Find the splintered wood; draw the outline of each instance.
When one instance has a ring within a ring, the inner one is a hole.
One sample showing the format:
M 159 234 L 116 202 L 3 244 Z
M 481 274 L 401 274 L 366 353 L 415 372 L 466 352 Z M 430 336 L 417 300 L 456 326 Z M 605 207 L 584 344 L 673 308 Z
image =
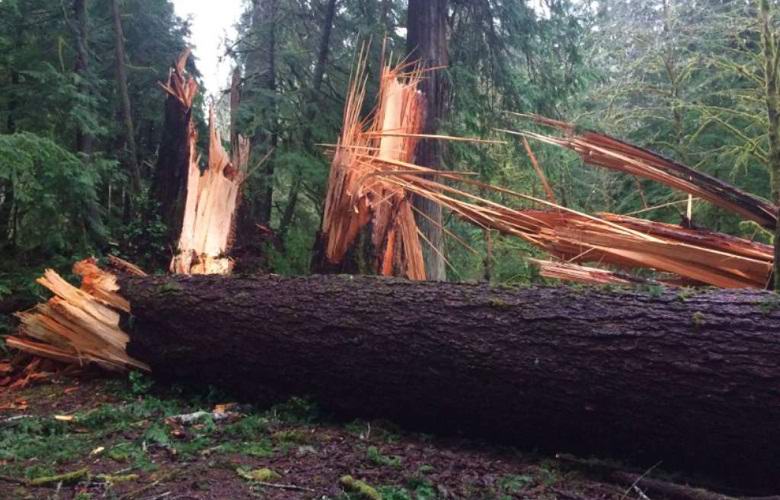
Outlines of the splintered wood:
M 383 174 L 400 169 L 399 165 L 391 162 L 410 162 L 413 158 L 422 122 L 422 96 L 417 88 L 422 74 L 417 65 L 407 64 L 382 68 L 377 108 L 366 121 L 361 121 L 360 113 L 365 97 L 365 52 L 359 58 L 345 107 L 342 133 L 334 153 L 331 168 L 322 229 L 326 242 L 326 258 L 332 263 L 340 263 L 364 227 L 370 225 L 374 264 L 377 273 L 383 275 L 400 275 L 421 281 L 426 277 L 418 229 L 414 216 L 410 194 L 401 187 L 387 181 Z
M 409 191 L 434 201 L 466 221 L 483 228 L 496 230 L 506 235 L 520 238 L 562 260 L 571 263 L 597 263 L 601 265 L 611 265 L 624 269 L 649 269 L 673 274 L 682 278 L 681 282 L 691 284 L 705 284 L 727 288 L 765 288 L 772 270 L 772 250 L 770 246 L 718 233 L 693 230 L 614 214 L 587 215 L 546 201 L 467 179 L 460 179 L 459 183 L 475 185 L 486 191 L 492 191 L 547 206 L 548 210 L 516 209 L 491 201 L 450 185 L 404 174 L 387 178 Z M 601 276 L 589 282 L 602 283 Z M 577 281 L 587 281 L 583 273 Z
M 603 269 L 564 262 L 556 261 L 548 261 L 536 259 L 528 259 L 530 263 L 536 265 L 539 269 L 540 275 L 547 278 L 576 282 L 587 284 L 612 285 L 624 285 L 647 284 L 650 282 L 630 276 L 621 274 Z
M 220 135 L 216 127 L 216 117 L 213 108 L 210 113 L 209 128 L 209 149 L 208 166 L 202 173 L 197 158 L 190 162 L 188 176 L 186 201 L 181 234 L 178 246 L 178 253 L 172 260 L 170 268 L 171 272 L 179 274 L 230 274 L 233 262 L 227 255 L 232 239 L 241 186 L 246 177 L 249 154 L 249 141 L 240 137 L 231 159 L 223 147 Z
M 118 294 L 117 277 L 99 268 L 92 258 L 74 264 L 74 273 L 82 277 L 81 289 L 74 287 L 50 268 L 37 281 L 55 295 L 49 301 L 17 315 L 21 322 L 17 336 L 8 337 L 6 341 L 9 346 L 39 356 L 71 364 L 85 365 L 92 363 L 112 371 L 124 371 L 128 369 L 150 370 L 147 365 L 128 356 L 125 349 L 130 337 L 119 327 L 120 313 L 130 313 L 130 304 Z
M 166 84 L 159 83 L 165 91 L 170 95 L 180 101 L 183 106 L 188 110 L 192 108 L 194 99 L 197 94 L 198 88 L 196 81 L 187 75 L 185 69 L 186 63 L 191 53 L 190 49 L 186 48 L 180 55 L 175 64 L 170 71 L 168 80 Z
M 772 267 L 772 248 L 728 235 L 682 228 L 676 226 L 611 214 L 600 214 L 599 220 L 561 211 L 528 211 L 524 212 L 542 223 L 536 231 L 527 233 L 528 239 L 553 255 L 567 262 L 608 264 L 624 269 L 651 269 L 675 274 L 687 279 L 692 284 L 706 284 L 726 288 L 764 288 L 768 282 Z
M 710 285 L 727 288 L 765 288 L 770 279 L 773 259 L 772 247 L 719 233 L 692 229 L 614 214 L 587 215 L 556 204 L 554 194 L 525 137 L 573 149 L 588 163 L 655 180 L 708 201 L 768 227 L 775 227 L 777 207 L 719 180 L 651 152 L 596 132 L 578 132 L 571 124 L 534 116 L 535 121 L 565 132 L 563 139 L 533 133 L 504 131 L 524 136 L 524 145 L 545 188 L 547 201 L 469 179 L 469 173 L 438 171 L 416 165 L 413 156 L 421 118 L 418 92 L 419 70 L 403 73 L 401 68 L 383 68 L 377 110 L 364 122 L 359 117 L 366 91 L 365 53 L 360 56 L 344 112 L 344 127 L 333 157 L 323 226 L 327 259 L 336 264 L 343 259 L 363 228 L 369 226 L 376 255 L 376 270 L 380 275 L 400 274 L 412 279 L 425 279 L 420 243 L 411 200 L 412 194 L 433 201 L 471 224 L 522 239 L 560 260 L 534 262 L 545 276 L 597 284 L 623 284 L 655 282 L 581 264 L 592 263 L 628 270 L 647 269 L 664 274 L 657 281 L 666 284 Z M 485 193 L 512 197 L 546 209 L 515 208 L 490 200 Z M 480 189 L 479 196 L 467 190 L 469 186 Z M 437 139 L 458 140 L 462 139 L 436 136 Z
M 578 153 L 585 163 L 610 169 L 657 181 L 675 189 L 685 192 L 756 222 L 767 228 L 774 228 L 777 222 L 778 207 L 773 204 L 754 195 L 745 192 L 725 182 L 649 151 L 604 134 L 590 131 L 580 131 L 572 124 L 535 115 L 520 115 L 531 118 L 540 124 L 554 128 L 564 133 L 564 138 L 524 131 L 525 132 L 503 131 L 512 134 L 519 135 L 569 149 Z

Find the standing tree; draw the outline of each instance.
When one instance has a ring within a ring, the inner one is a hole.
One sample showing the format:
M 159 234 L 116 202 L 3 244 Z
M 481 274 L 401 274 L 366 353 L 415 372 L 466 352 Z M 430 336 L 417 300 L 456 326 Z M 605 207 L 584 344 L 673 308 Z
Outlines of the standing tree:
M 248 14 L 243 39 L 239 46 L 244 66 L 244 77 L 240 95 L 240 113 L 233 116 L 239 125 L 235 127 L 251 139 L 250 169 L 256 169 L 264 158 L 265 164 L 257 171 L 257 175 L 251 176 L 243 187 L 243 194 L 239 206 L 236 227 L 236 248 L 234 252 L 238 270 L 255 270 L 258 265 L 255 259 L 247 256 L 262 254 L 271 221 L 274 183 L 274 161 L 268 155 L 277 146 L 278 138 L 276 93 L 277 94 L 277 26 L 278 0 L 252 0 Z M 233 86 L 238 92 L 238 82 L 234 82 Z
M 774 28 L 773 17 L 768 0 L 759 0 L 759 19 L 761 28 L 762 51 L 764 67 L 766 108 L 767 110 L 769 143 L 767 159 L 771 181 L 772 199 L 775 204 L 780 206 L 780 69 L 780 51 L 778 51 L 778 37 Z M 777 224 L 775 231 L 774 272 L 774 287 L 775 291 L 780 291 L 780 224 Z
M 78 89 L 80 93 L 89 95 L 88 72 L 89 67 L 88 44 L 88 31 L 87 0 L 73 0 L 73 11 L 75 19 L 71 26 L 74 34 L 76 49 L 76 54 L 74 66 L 74 72 L 78 80 Z M 79 124 L 76 134 L 76 150 L 89 156 L 92 152 L 93 140 L 92 132 L 81 124 Z
M 410 60 L 418 60 L 423 68 L 430 70 L 421 84 L 421 90 L 425 100 L 425 114 L 423 134 L 436 134 L 446 115 L 448 105 L 449 87 L 446 72 L 439 68 L 448 66 L 448 41 L 447 32 L 448 4 L 447 0 L 409 0 L 407 19 L 407 49 Z M 431 280 L 441 281 L 446 279 L 446 273 L 443 246 L 442 214 L 441 207 L 430 201 L 418 197 L 413 201 L 417 212 L 417 222 L 422 238 L 427 243 L 423 246 L 427 278 Z M 441 170 L 443 153 L 441 143 L 434 140 L 421 140 L 417 148 L 415 162 L 420 165 Z
M 188 174 L 191 162 L 196 155 L 192 150 L 194 130 L 193 115 L 193 100 L 197 92 L 197 85 L 186 73 L 185 67 L 190 55 L 190 49 L 185 49 L 171 69 L 167 85 L 168 92 L 165 103 L 162 135 L 158 151 L 157 161 L 152 180 L 151 190 L 154 197 L 159 204 L 159 213 L 167 228 L 167 243 L 174 248 L 181 232 L 182 219 L 187 191 Z
M 251 53 L 247 56 L 246 73 L 245 99 L 250 101 L 256 120 L 253 124 L 254 132 L 251 139 L 255 163 L 271 149 L 276 147 L 278 140 L 276 121 L 276 105 L 274 96 L 277 85 L 276 23 L 278 0 L 253 0 L 251 35 Z M 266 226 L 270 225 L 272 209 L 274 166 L 273 161 L 268 161 L 263 168 L 261 188 L 254 212 L 256 223 Z
M 313 140 L 313 124 L 317 113 L 321 107 L 320 95 L 330 49 L 330 41 L 336 10 L 337 0 L 327 0 L 325 16 L 323 21 L 316 62 L 314 67 L 308 105 L 305 115 L 304 129 L 301 142 L 307 155 L 316 156 L 316 147 Z M 279 226 L 279 239 L 283 244 L 294 215 L 303 179 L 301 169 L 297 167 L 293 177 L 288 198 L 288 202 L 282 215 Z
M 115 59 L 117 88 L 120 105 L 120 111 L 123 139 L 126 151 L 124 160 L 130 177 L 132 192 L 139 193 L 141 186 L 141 179 L 138 163 L 137 152 L 128 86 L 127 70 L 125 62 L 126 56 L 124 35 L 121 18 L 119 0 L 112 0 L 112 12 L 115 41 Z

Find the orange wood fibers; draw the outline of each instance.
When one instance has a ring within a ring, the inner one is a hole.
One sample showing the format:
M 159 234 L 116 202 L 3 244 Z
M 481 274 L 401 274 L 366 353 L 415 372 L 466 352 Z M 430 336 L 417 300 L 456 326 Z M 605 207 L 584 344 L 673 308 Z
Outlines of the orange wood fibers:
M 633 279 L 602 270 L 580 266 L 587 262 L 627 269 L 649 269 L 670 275 L 661 282 L 703 284 L 729 288 L 765 288 L 772 270 L 772 252 L 769 246 L 714 232 L 693 230 L 615 214 L 588 215 L 555 204 L 553 191 L 530 148 L 526 147 L 549 200 L 543 200 L 470 179 L 468 173 L 433 170 L 413 163 L 414 146 L 419 139 L 420 97 L 416 89 L 422 73 L 412 64 L 383 68 L 378 107 L 364 122 L 359 118 L 366 90 L 366 51 L 360 53 L 345 107 L 343 130 L 333 156 L 323 226 L 328 260 L 339 264 L 363 228 L 371 223 L 373 244 L 377 255 L 376 270 L 383 275 L 398 274 L 414 279 L 425 279 L 420 242 L 411 204 L 412 194 L 431 200 L 472 224 L 522 239 L 563 261 L 541 265 L 544 273 L 594 283 L 622 283 Z M 694 195 L 772 228 L 776 221 L 777 207 L 726 183 L 642 149 L 601 134 L 577 132 L 572 125 L 535 116 L 534 120 L 565 132 L 565 139 L 530 133 L 510 132 L 576 150 L 586 162 L 658 181 Z M 547 208 L 543 210 L 516 209 L 467 191 L 469 186 Z M 464 139 L 436 136 L 450 141 Z
M 519 132 L 504 130 L 503 132 L 530 138 L 576 151 L 585 163 L 657 181 L 675 189 L 685 192 L 740 215 L 745 218 L 756 222 L 767 228 L 774 228 L 777 222 L 778 207 L 773 204 L 754 195 L 742 191 L 727 183 L 645 149 L 632 145 L 608 135 L 586 130 L 581 132 L 572 124 L 535 115 L 519 115 L 530 118 L 540 124 L 562 131 L 565 137 L 557 137 L 525 131 Z
M 186 74 L 185 67 L 191 51 L 188 47 L 180 55 L 174 67 L 170 69 L 168 81 L 166 84 L 159 83 L 165 91 L 177 99 L 187 108 L 191 108 L 198 89 L 197 82 Z
M 17 315 L 21 322 L 18 335 L 6 338 L 7 345 L 32 354 L 71 364 L 85 365 L 91 363 L 113 371 L 124 371 L 131 368 L 149 370 L 147 365 L 128 356 L 125 349 L 129 339 L 119 326 L 120 312 L 129 312 L 130 307 L 126 300 L 119 295 L 116 276 L 98 268 L 93 258 L 74 264 L 74 273 L 82 277 L 82 285 L 80 289 L 71 285 L 49 268 L 38 281 L 55 295 L 49 301 Z
M 361 231 L 371 223 L 371 241 L 375 251 L 375 269 L 381 275 L 401 275 L 411 279 L 422 280 L 426 277 L 420 239 L 412 208 L 411 196 L 402 188 L 388 181 L 382 175 L 399 169 L 391 161 L 412 161 L 422 124 L 422 96 L 417 89 L 423 74 L 416 64 L 402 63 L 394 67 L 385 66 L 382 70 L 377 108 L 366 120 L 361 120 L 360 113 L 365 98 L 366 84 L 366 51 L 359 54 L 345 106 L 342 133 L 336 146 L 331 167 L 322 229 L 326 242 L 326 258 L 333 263 L 341 262 Z
M 647 268 L 680 276 L 687 281 L 727 288 L 764 288 L 768 282 L 772 264 L 771 247 L 728 235 L 691 230 L 630 217 L 611 214 L 593 216 L 565 208 L 549 202 L 447 173 L 442 175 L 462 184 L 479 186 L 482 190 L 490 190 L 547 206 L 550 210 L 513 209 L 445 183 L 423 178 L 418 173 L 407 171 L 399 173 L 388 173 L 386 179 L 410 192 L 434 201 L 467 221 L 483 228 L 497 230 L 507 235 L 518 237 L 563 260 L 575 263 L 599 263 L 627 269 Z
M 649 284 L 650 282 L 603 269 L 579 265 L 566 262 L 556 261 L 549 261 L 534 259 L 528 259 L 529 262 L 535 265 L 539 268 L 541 276 L 548 278 L 575 282 L 596 285 L 624 285 Z
M 528 211 L 537 219 L 546 221 L 548 226 L 535 235 L 539 245 L 553 255 L 567 261 L 582 263 L 586 262 L 608 264 L 627 269 L 647 268 L 673 273 L 697 282 L 727 288 L 764 288 L 768 281 L 772 266 L 772 251 L 771 247 L 731 236 L 712 232 L 700 231 L 630 217 L 611 214 L 601 214 L 603 222 L 599 223 L 571 214 L 556 212 Z M 605 222 L 613 223 L 632 232 L 622 233 Z

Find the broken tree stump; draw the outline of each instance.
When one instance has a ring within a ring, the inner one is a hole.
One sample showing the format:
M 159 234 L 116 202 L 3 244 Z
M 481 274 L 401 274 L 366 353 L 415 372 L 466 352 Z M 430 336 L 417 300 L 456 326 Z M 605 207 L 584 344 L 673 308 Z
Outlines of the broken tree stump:
M 636 465 L 661 463 L 663 468 L 702 472 L 730 484 L 763 492 L 780 489 L 780 364 L 780 297 L 763 291 L 644 292 L 565 288 L 492 288 L 487 285 L 423 283 L 365 277 L 317 276 L 299 278 L 194 276 L 122 278 L 121 293 L 131 302 L 133 320 L 123 322 L 131 339 L 127 353 L 149 364 L 157 377 L 225 387 L 247 398 L 263 399 L 269 396 L 308 395 L 328 410 L 347 417 L 388 418 L 412 428 L 438 432 L 456 432 L 549 451 L 599 455 L 627 459 Z

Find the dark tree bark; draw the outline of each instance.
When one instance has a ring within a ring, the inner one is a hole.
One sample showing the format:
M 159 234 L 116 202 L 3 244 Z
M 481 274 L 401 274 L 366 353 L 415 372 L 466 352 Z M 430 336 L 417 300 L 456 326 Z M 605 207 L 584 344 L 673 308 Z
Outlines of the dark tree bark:
M 76 50 L 76 55 L 74 65 L 74 73 L 80 78 L 77 87 L 79 92 L 83 95 L 90 96 L 92 92 L 90 84 L 88 43 L 89 37 L 89 25 L 87 11 L 88 0 L 73 0 L 72 8 L 74 19 L 69 22 L 73 33 Z M 89 198 L 85 203 L 89 215 L 84 222 L 85 230 L 89 232 L 93 240 L 101 247 L 108 243 L 102 219 L 102 210 L 97 201 Z M 80 125 L 77 128 L 75 137 L 76 151 L 84 155 L 88 158 L 92 155 L 94 138 L 92 131 Z
M 139 170 L 134 128 L 129 95 L 126 64 L 126 55 L 119 0 L 112 0 L 112 6 L 113 26 L 115 38 L 115 58 L 117 89 L 120 105 L 121 126 L 126 153 L 124 158 L 133 192 L 139 193 L 141 185 L 140 170 Z
M 276 102 L 271 96 L 276 92 L 276 23 L 278 0 L 253 0 L 252 20 L 253 46 L 247 62 L 247 93 L 258 111 L 264 115 L 262 130 L 257 130 L 251 138 L 254 157 L 257 161 L 264 156 L 270 148 L 275 148 L 278 140 L 276 121 Z M 266 226 L 270 224 L 272 207 L 274 166 L 273 161 L 268 161 L 263 168 L 263 183 L 259 199 L 256 203 L 256 223 Z
M 330 50 L 330 41 L 336 10 L 338 0 L 328 0 L 325 16 L 322 26 L 322 31 L 318 51 L 318 56 L 313 74 L 312 85 L 312 98 L 319 101 L 319 95 L 324 77 L 326 67 Z
M 317 59 L 313 73 L 310 95 L 307 103 L 308 107 L 305 116 L 304 130 L 302 140 L 303 146 L 310 155 L 317 155 L 316 148 L 312 141 L 313 133 L 312 126 L 320 106 L 320 94 L 330 49 L 330 39 L 337 6 L 337 0 L 327 0 L 325 16 L 323 21 Z M 286 207 L 279 224 L 279 237 L 283 245 L 289 228 L 292 222 L 301 188 L 302 182 L 302 175 L 300 171 L 296 171 L 291 186 Z
M 407 24 L 407 48 L 410 60 L 419 60 L 424 68 L 446 67 L 448 63 L 448 39 L 447 32 L 448 4 L 447 0 L 409 0 Z M 442 214 L 440 205 L 420 197 L 415 197 L 414 206 L 424 215 L 416 214 L 417 224 L 426 242 L 423 246 L 427 277 L 432 280 L 446 280 L 446 272 L 443 251 Z M 440 70 L 427 73 L 421 85 L 421 89 L 426 101 L 423 134 L 436 134 L 447 110 L 448 104 L 449 86 L 445 71 Z M 438 169 L 442 169 L 442 141 L 423 140 L 418 143 L 415 159 L 417 164 Z
M 89 65 L 88 44 L 88 33 L 87 0 L 73 0 L 73 6 L 74 20 L 73 27 L 76 49 L 76 56 L 74 66 L 74 71 L 81 79 L 78 86 L 79 90 L 82 94 L 89 94 L 90 90 L 87 81 L 89 77 L 88 72 Z M 79 127 L 76 133 L 76 150 L 86 155 L 92 155 L 93 139 L 91 131 Z
M 181 233 L 186 195 L 191 152 L 190 135 L 192 124 L 192 109 L 175 96 L 167 94 L 164 113 L 164 122 L 157 160 L 152 180 L 152 193 L 159 205 L 159 213 L 167 228 L 167 242 L 174 249 Z
M 367 277 L 327 276 L 292 278 L 256 277 L 131 278 L 122 282 L 122 294 L 132 303 L 133 322 L 124 322 L 130 335 L 129 354 L 149 364 L 158 377 L 222 386 L 254 400 L 293 395 L 309 395 L 326 408 L 346 417 L 388 418 L 417 429 L 439 432 L 457 432 L 555 452 L 596 453 L 631 460 L 636 464 L 701 471 L 741 487 L 780 488 L 780 446 L 780 300 L 766 291 L 707 291 L 684 297 L 673 291 L 651 294 L 630 291 L 610 292 L 599 289 L 549 288 L 508 289 L 473 284 L 425 283 Z
M 242 90 L 242 78 L 241 67 L 235 67 L 231 77 L 230 98 L 230 137 L 231 151 L 235 152 L 239 146 L 239 122 L 238 124 Z
M 250 138 L 251 144 L 251 169 L 278 144 L 276 102 L 273 95 L 276 91 L 276 23 L 278 0 L 252 0 L 251 32 L 242 91 L 242 105 L 250 106 L 255 117 L 255 122 L 259 124 Z M 237 214 L 235 253 L 246 256 L 262 254 L 265 245 L 273 234 L 270 228 L 273 198 L 274 158 L 267 158 L 262 170 L 262 174 L 257 191 L 246 189 Z M 242 258 L 243 262 L 237 259 L 236 272 L 254 272 L 259 270 L 258 266 L 265 267 L 265 260 Z

